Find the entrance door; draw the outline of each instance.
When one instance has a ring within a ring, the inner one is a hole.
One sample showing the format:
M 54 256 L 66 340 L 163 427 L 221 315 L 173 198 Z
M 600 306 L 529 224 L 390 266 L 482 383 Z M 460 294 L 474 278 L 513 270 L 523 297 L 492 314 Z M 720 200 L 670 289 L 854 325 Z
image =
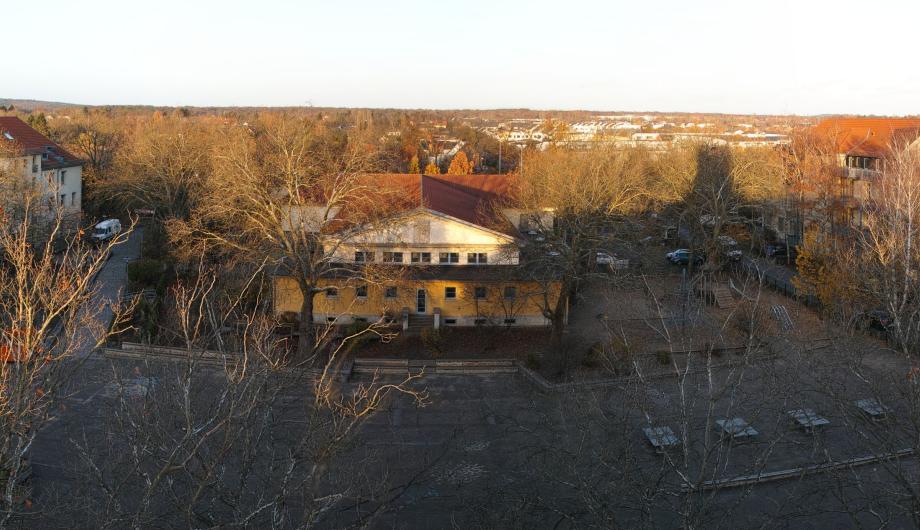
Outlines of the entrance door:
M 417 289 L 417 313 L 426 313 L 426 294 L 424 289 Z

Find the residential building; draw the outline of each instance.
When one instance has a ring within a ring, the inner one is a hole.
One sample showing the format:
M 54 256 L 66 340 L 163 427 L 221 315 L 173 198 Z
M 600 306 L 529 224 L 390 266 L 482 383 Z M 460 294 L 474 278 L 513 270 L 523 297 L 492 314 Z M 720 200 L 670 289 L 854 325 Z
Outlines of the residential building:
M 865 200 L 870 197 L 872 184 L 884 177 L 885 159 L 893 149 L 907 149 L 920 145 L 920 119 L 902 118 L 829 118 L 818 123 L 814 129 L 819 140 L 826 140 L 840 169 L 832 188 L 833 197 L 820 199 L 826 202 L 820 209 L 816 203 L 819 198 L 813 193 L 803 193 L 791 194 L 769 208 L 764 217 L 764 224 L 774 232 L 778 240 L 793 246 L 802 243 L 805 231 L 814 226 L 820 226 L 841 236 L 848 230 L 862 228 Z
M 22 183 L 38 186 L 38 190 L 46 197 L 48 206 L 59 206 L 63 208 L 67 221 L 74 228 L 78 227 L 81 215 L 82 193 L 82 168 L 83 162 L 63 148 L 40 133 L 18 118 L 10 116 L 0 116 L 0 163 L 5 171 L 13 176 L 22 176 Z
M 530 238 L 539 237 L 533 228 L 552 224 L 552 211 L 526 212 L 514 207 L 514 175 L 419 175 L 388 174 L 371 176 L 378 190 L 393 191 L 405 202 L 385 225 L 367 229 L 334 247 L 324 244 L 331 261 L 343 265 L 321 282 L 324 292 L 315 297 L 314 322 L 343 324 L 363 320 L 374 321 L 386 313 L 398 321 L 416 320 L 433 327 L 486 325 L 543 326 L 549 323 L 542 308 L 558 300 L 559 282 L 530 276 L 521 252 Z M 274 280 L 274 303 L 276 313 L 299 313 L 302 297 L 296 282 L 290 277 L 276 276 Z M 350 218 L 346 207 L 334 214 L 345 223 Z

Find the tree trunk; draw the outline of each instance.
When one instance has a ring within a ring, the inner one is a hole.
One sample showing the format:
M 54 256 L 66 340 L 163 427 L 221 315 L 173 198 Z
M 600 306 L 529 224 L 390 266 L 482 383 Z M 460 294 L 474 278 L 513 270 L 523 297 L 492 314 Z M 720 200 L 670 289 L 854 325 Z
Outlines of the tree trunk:
M 555 353 L 560 357 L 563 367 L 567 368 L 568 355 L 562 346 L 562 340 L 565 327 L 566 310 L 569 298 L 568 289 L 562 289 L 551 316 L 551 346 Z
M 298 328 L 299 334 L 297 353 L 298 360 L 303 360 L 308 358 L 312 355 L 314 347 L 314 325 L 313 321 L 314 311 L 314 298 L 315 294 L 311 286 L 302 286 L 301 287 L 303 298 L 300 315 L 300 320 Z

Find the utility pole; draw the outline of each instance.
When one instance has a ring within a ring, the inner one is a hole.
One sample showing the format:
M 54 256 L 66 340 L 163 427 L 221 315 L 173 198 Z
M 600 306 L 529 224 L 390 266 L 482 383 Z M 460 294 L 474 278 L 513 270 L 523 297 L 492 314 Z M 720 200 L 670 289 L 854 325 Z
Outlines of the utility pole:
M 502 140 L 500 136 L 499 137 L 499 152 L 498 169 L 498 173 L 501 174 L 502 160 Z

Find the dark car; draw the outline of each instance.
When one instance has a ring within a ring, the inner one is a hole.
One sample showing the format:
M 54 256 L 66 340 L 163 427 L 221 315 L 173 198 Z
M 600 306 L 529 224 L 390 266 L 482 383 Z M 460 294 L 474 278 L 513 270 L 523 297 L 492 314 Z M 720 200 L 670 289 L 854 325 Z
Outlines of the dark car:
M 666 254 L 666 258 L 674 264 L 685 265 L 689 264 L 691 252 L 686 249 L 679 249 Z M 697 265 L 701 264 L 704 260 L 704 256 L 698 253 L 694 255 L 694 264 Z
M 887 331 L 893 323 L 890 313 L 884 310 L 876 309 L 877 310 L 868 311 L 865 315 L 869 327 L 881 331 Z
M 779 258 L 786 258 L 787 256 L 794 259 L 797 256 L 796 247 L 783 244 L 774 244 L 772 245 L 767 245 L 765 252 L 768 257 Z

